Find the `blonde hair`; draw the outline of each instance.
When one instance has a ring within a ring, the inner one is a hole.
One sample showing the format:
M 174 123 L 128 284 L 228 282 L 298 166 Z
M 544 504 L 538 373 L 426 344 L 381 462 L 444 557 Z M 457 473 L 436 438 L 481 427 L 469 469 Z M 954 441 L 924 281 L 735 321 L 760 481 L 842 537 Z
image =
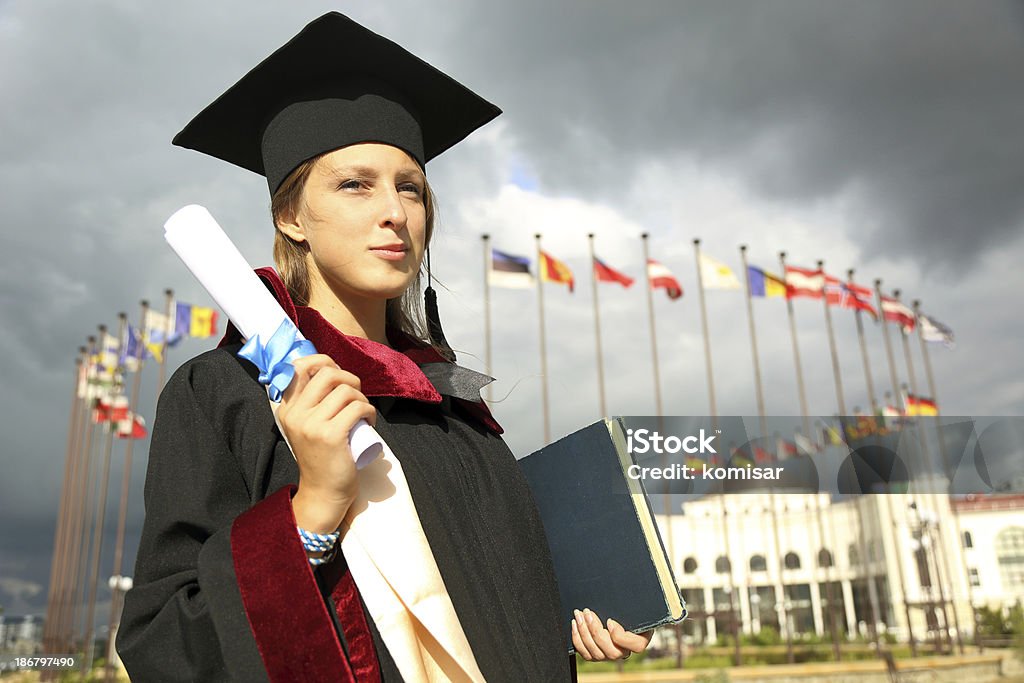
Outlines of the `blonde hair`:
M 302 208 L 304 187 L 314 168 L 325 153 L 305 161 L 289 174 L 272 197 L 270 210 L 275 227 L 273 254 L 275 265 L 294 303 L 303 306 L 308 305 L 310 294 L 311 279 L 308 267 L 308 244 L 293 239 L 280 230 L 279 225 L 296 217 Z M 427 345 L 432 346 L 421 304 L 421 270 L 401 296 L 386 301 L 386 323 L 389 328 L 395 329 Z M 429 247 L 434 227 L 435 213 L 435 198 L 429 184 L 424 185 L 424 202 L 426 219 L 425 232 L 425 249 Z

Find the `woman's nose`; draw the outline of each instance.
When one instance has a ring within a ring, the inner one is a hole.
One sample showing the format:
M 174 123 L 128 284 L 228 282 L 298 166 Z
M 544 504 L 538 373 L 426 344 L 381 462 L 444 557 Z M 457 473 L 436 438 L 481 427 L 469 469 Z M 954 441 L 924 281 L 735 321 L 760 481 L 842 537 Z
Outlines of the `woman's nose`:
M 383 227 L 387 227 L 396 230 L 401 230 L 405 228 L 407 221 L 407 213 L 401 197 L 397 189 L 393 189 L 385 193 L 382 199 L 381 216 L 381 223 Z

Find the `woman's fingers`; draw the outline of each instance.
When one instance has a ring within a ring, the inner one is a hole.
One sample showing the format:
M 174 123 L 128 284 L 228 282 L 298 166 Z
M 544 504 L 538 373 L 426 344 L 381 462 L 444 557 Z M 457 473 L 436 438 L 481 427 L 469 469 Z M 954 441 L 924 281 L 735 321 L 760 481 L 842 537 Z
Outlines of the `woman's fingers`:
M 347 384 L 337 384 L 324 396 L 320 400 L 310 412 L 309 416 L 316 420 L 331 421 L 345 408 L 350 404 L 356 402 L 369 405 L 368 399 L 358 390 Z M 310 390 L 314 389 L 311 384 Z
M 625 649 L 634 652 L 641 652 L 645 650 L 650 642 L 653 631 L 637 634 L 625 630 L 619 623 L 614 620 L 609 618 L 607 621 L 609 634 L 613 643 L 621 649 Z
M 587 609 L 583 611 L 576 610 L 574 613 L 576 617 L 574 624 L 575 630 L 583 647 L 578 649 L 583 657 L 589 661 L 602 661 L 608 659 L 618 659 L 624 657 L 626 653 L 613 644 L 608 633 L 604 628 L 596 614 Z
M 324 354 L 316 354 L 296 359 L 293 363 L 296 373 L 283 394 L 284 401 L 286 405 L 294 395 L 300 394 L 305 387 L 320 368 L 331 366 L 337 367 L 333 360 Z
M 626 650 L 620 648 L 614 643 L 608 630 L 605 629 L 599 617 L 589 609 L 585 609 L 583 613 L 586 624 L 593 640 L 603 656 L 602 659 L 620 659 L 626 657 L 628 653 Z
M 575 610 L 575 619 L 571 624 L 573 646 L 586 661 L 597 661 L 623 659 L 635 652 L 643 652 L 650 642 L 653 632 L 635 634 L 625 630 L 619 623 L 612 619 L 608 619 L 606 629 L 597 614 L 588 609 L 581 611 Z

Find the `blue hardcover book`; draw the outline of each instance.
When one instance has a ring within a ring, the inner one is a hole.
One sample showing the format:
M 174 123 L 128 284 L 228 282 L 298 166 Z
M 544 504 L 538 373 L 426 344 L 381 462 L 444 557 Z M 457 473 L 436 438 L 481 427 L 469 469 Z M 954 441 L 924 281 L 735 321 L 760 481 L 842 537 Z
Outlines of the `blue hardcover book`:
M 630 631 L 639 632 L 684 619 L 686 612 L 642 482 L 626 475 L 634 461 L 627 448 L 623 426 L 619 420 L 603 420 L 565 437 L 520 460 L 542 518 L 558 580 L 566 639 L 572 651 L 570 623 L 575 609 L 589 608 L 605 620 L 612 617 Z

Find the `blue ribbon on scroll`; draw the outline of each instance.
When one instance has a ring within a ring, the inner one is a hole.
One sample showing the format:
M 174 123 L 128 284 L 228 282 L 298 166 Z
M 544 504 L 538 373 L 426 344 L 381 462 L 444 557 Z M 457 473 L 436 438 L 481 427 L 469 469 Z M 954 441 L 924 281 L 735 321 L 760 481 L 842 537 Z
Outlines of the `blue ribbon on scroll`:
M 259 382 L 268 387 L 268 394 L 271 401 L 278 402 L 294 376 L 295 370 L 293 364 L 294 359 L 317 353 L 314 346 L 309 340 L 298 338 L 298 330 L 290 319 L 285 318 L 281 324 L 265 345 L 260 342 L 259 335 L 255 335 L 246 342 L 237 355 L 250 361 L 260 370 Z

